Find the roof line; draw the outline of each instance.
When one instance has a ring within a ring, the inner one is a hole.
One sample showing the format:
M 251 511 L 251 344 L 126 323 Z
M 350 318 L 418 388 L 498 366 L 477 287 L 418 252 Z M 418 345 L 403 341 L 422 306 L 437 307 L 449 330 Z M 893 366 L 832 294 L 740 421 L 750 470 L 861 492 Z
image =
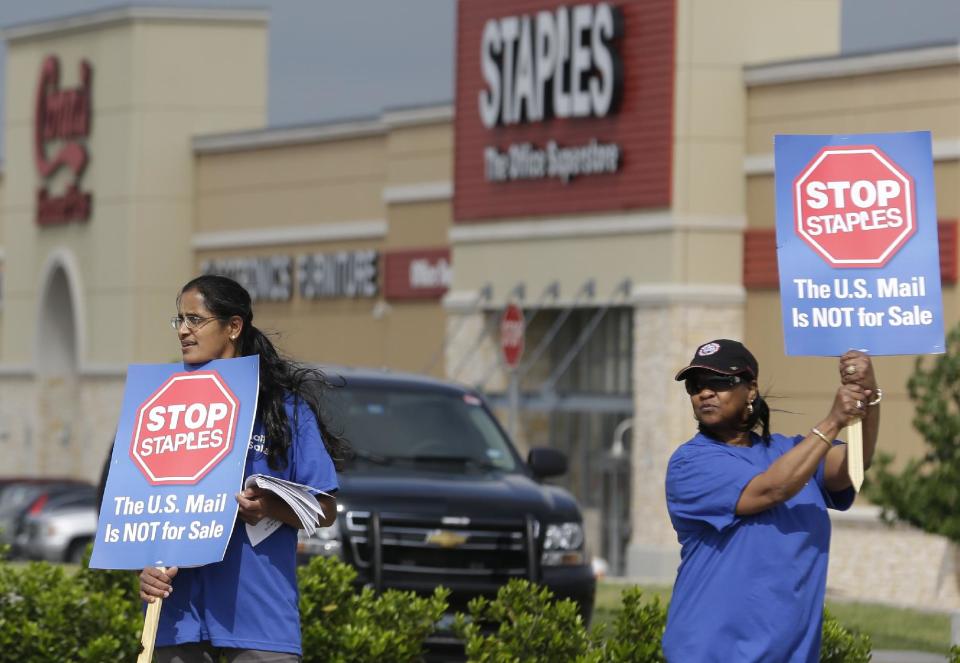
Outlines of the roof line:
M 890 51 L 882 51 L 864 54 L 788 61 L 762 65 L 744 66 L 744 81 L 748 87 L 882 73 L 930 67 L 960 64 L 960 43 Z
M 383 111 L 379 117 L 368 117 L 328 121 L 312 124 L 257 129 L 195 136 L 192 141 L 195 154 L 213 154 L 236 151 L 280 147 L 297 144 L 321 142 L 382 135 L 395 128 L 433 124 L 452 120 L 453 110 L 450 104 Z
M 116 6 L 106 8 L 7 26 L 0 30 L 0 37 L 9 42 L 48 36 L 56 34 L 90 30 L 112 24 L 139 21 L 190 21 L 201 22 L 206 21 L 244 23 L 269 23 L 269 11 L 264 8 L 231 8 Z

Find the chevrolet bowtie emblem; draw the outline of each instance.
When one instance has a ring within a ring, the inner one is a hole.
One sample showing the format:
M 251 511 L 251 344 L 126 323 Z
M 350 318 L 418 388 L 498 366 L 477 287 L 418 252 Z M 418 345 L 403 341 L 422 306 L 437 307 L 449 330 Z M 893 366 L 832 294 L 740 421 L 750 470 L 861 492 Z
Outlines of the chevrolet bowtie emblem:
M 467 536 L 446 530 L 435 530 L 427 534 L 425 541 L 428 544 L 435 545 L 444 548 L 456 548 L 467 542 Z

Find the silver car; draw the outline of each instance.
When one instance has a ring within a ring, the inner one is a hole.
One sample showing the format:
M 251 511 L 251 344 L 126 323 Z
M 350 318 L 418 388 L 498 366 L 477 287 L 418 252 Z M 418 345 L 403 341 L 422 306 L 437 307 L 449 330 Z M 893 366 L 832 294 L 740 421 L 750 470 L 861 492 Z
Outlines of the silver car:
M 98 514 L 95 505 L 84 505 L 66 506 L 38 514 L 28 515 L 25 519 L 23 529 L 16 543 L 19 554 L 29 559 L 80 564 L 82 560 L 88 544 L 92 542 L 96 534 Z

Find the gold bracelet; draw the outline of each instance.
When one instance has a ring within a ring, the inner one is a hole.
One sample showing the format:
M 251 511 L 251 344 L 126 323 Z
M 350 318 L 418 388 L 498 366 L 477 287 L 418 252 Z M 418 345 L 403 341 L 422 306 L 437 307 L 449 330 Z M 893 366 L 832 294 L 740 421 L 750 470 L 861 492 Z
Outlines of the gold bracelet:
M 817 428 L 813 427 L 811 430 L 811 432 L 821 439 L 823 442 L 827 444 L 828 448 L 832 449 L 833 445 L 831 441 Z
M 881 388 L 877 387 L 875 391 L 876 398 L 873 401 L 867 402 L 867 406 L 874 406 L 878 405 L 881 401 L 883 396 L 883 392 Z

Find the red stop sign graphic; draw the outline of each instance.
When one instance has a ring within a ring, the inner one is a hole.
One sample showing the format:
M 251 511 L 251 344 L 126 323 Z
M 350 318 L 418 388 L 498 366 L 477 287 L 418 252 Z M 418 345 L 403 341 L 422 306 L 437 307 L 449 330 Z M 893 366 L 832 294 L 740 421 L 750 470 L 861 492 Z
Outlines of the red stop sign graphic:
M 524 350 L 525 322 L 523 313 L 521 308 L 514 304 L 509 304 L 504 310 L 500 324 L 500 337 L 501 351 L 505 362 L 510 369 L 516 368 L 520 361 Z
M 795 229 L 798 235 L 832 266 L 842 268 L 883 267 L 916 231 L 915 188 L 911 176 L 874 145 L 859 146 L 828 146 L 821 150 L 794 181 Z
M 233 437 L 239 413 L 238 401 L 221 376 L 216 371 L 194 371 L 174 374 L 148 399 L 137 410 L 130 455 L 151 485 L 196 484 L 228 454 L 233 446 Z

